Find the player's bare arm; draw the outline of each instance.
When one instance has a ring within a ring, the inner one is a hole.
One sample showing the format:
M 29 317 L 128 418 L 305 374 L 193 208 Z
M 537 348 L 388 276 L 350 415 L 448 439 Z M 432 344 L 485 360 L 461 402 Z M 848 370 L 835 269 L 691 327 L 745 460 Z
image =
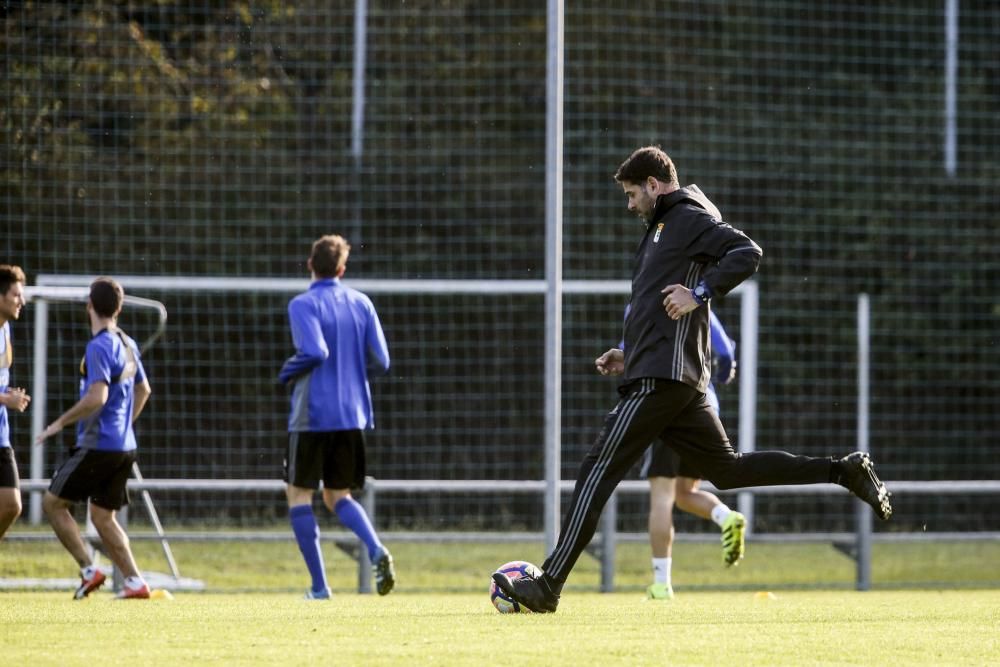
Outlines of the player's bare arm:
M 39 444 L 61 431 L 65 427 L 87 417 L 100 410 L 107 402 L 109 390 L 107 384 L 103 382 L 96 382 L 88 388 L 87 392 L 81 399 L 62 415 L 46 427 L 39 435 L 35 441 Z
M 606 376 L 614 376 L 621 375 L 624 371 L 624 354 L 622 350 L 617 348 L 611 348 L 595 360 L 595 367 L 600 374 Z
M 0 394 L 0 403 L 9 409 L 19 412 L 23 412 L 29 405 L 31 398 L 23 388 L 10 388 L 8 392 Z
M 141 383 L 137 383 L 135 387 L 133 405 L 132 422 L 134 423 L 142 411 L 151 394 L 151 387 L 147 379 Z
M 669 317 L 675 321 L 699 307 L 692 294 L 691 290 L 680 284 L 675 284 L 662 289 L 661 293 L 666 295 L 663 301 L 663 305 Z

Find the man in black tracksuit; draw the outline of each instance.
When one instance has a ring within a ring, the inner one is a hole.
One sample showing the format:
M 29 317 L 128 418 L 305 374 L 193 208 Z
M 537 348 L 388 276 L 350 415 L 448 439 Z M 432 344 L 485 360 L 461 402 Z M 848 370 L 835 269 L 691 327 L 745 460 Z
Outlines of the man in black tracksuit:
M 658 147 L 638 148 L 621 166 L 615 176 L 628 198 L 628 208 L 645 221 L 647 228 L 636 253 L 629 313 L 624 325 L 624 381 L 619 390 L 621 401 L 607 416 L 595 444 L 583 460 L 556 547 L 543 564 L 543 577 L 512 580 L 499 572 L 492 575 L 498 586 L 508 595 L 535 612 L 555 612 L 562 586 L 596 529 L 601 512 L 612 491 L 651 442 L 660 436 L 673 445 L 678 454 L 718 488 L 838 482 L 870 505 L 883 520 L 892 513 L 888 491 L 878 479 L 868 455 L 856 452 L 841 459 L 796 456 L 779 450 L 736 454 L 705 394 L 711 375 L 709 299 L 726 294 L 755 272 L 763 252 L 755 242 L 722 220 L 720 212 L 694 184 L 680 189 L 673 161 Z

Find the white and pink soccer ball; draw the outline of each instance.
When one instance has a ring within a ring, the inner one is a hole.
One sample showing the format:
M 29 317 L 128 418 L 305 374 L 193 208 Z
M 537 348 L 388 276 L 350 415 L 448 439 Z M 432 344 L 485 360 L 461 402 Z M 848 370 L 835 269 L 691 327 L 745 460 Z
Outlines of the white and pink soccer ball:
M 501 613 L 531 613 L 531 611 L 505 595 L 503 591 L 498 588 L 495 582 L 491 582 L 490 589 L 490 599 L 494 607 Z M 527 576 L 534 578 L 541 577 L 542 572 L 537 566 L 525 561 L 512 561 L 500 566 L 496 571 L 504 574 L 512 580 Z

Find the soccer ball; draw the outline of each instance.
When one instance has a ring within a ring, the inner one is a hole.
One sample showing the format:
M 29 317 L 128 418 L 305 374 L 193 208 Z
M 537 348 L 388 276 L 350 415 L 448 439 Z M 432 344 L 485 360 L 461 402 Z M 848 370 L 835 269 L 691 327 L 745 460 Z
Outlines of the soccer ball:
M 490 590 L 490 599 L 494 607 L 501 613 L 530 613 L 530 610 L 508 597 L 497 587 L 496 583 L 491 581 Z M 504 574 L 513 580 L 523 577 L 537 578 L 542 575 L 541 570 L 531 563 L 524 561 L 512 561 L 498 567 L 496 571 Z

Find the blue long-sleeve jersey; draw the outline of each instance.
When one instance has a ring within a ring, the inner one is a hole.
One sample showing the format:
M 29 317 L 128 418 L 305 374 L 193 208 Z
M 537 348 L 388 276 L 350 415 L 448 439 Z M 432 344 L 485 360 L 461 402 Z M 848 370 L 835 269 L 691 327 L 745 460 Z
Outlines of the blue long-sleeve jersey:
M 725 385 L 730 382 L 733 376 L 733 370 L 735 362 L 735 342 L 729 337 L 722 324 L 713 311 L 710 311 L 710 330 L 712 355 L 714 367 L 712 377 L 712 383 L 718 382 Z
M 295 297 L 288 306 L 291 331 L 296 353 L 285 362 L 279 374 L 279 380 L 284 384 L 293 381 L 288 430 L 293 431 L 330 431 L 374 428 L 372 403 L 368 375 L 368 366 L 386 373 L 390 363 L 387 343 L 375 308 L 366 295 L 344 285 L 337 278 L 325 278 L 314 281 L 309 290 Z

